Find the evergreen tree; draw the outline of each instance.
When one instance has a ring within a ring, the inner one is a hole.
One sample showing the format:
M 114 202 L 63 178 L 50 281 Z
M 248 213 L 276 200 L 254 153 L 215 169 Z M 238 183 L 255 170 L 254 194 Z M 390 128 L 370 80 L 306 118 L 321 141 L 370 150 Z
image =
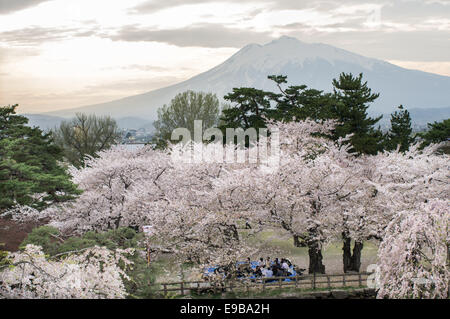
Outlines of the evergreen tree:
M 348 134 L 354 134 L 351 138 L 352 149 L 358 153 L 372 154 L 376 154 L 382 147 L 383 134 L 379 129 L 375 129 L 374 126 L 383 116 L 375 118 L 368 117 L 367 111 L 369 104 L 376 100 L 380 94 L 375 94 L 368 88 L 367 83 L 362 81 L 362 73 L 356 77 L 351 74 L 341 73 L 338 80 L 333 79 L 334 95 L 335 101 L 332 112 L 332 117 L 338 120 L 341 124 L 336 127 L 335 134 L 335 139 L 346 136 Z
M 0 211 L 10 208 L 16 205 L 27 205 L 39 209 L 45 208 L 52 203 L 72 199 L 74 195 L 80 193 L 72 182 L 64 167 L 59 164 L 63 157 L 62 150 L 54 144 L 50 133 L 44 134 L 39 128 L 26 126 L 28 119 L 16 114 L 17 105 L 0 107 Z
M 450 119 L 446 119 L 440 122 L 429 123 L 427 124 L 428 128 L 428 132 L 423 133 L 419 135 L 424 139 L 423 145 L 428 145 L 432 143 L 438 143 L 448 141 L 450 138 Z
M 446 119 L 440 122 L 428 123 L 428 131 L 417 135 L 423 139 L 421 146 L 422 148 L 431 144 L 434 143 L 448 142 L 450 139 L 450 119 Z M 450 148 L 448 144 L 442 147 L 441 151 L 447 154 L 450 154 Z
M 290 86 L 284 90 L 281 85 L 287 83 L 287 76 L 277 76 L 273 75 L 268 77 L 276 83 L 280 93 L 277 94 L 273 93 L 268 96 L 276 103 L 276 110 L 273 117 L 278 120 L 286 121 L 287 122 L 295 120 L 297 121 L 309 118 L 315 120 L 321 120 L 330 119 L 332 115 L 331 111 L 334 100 L 332 95 L 316 89 L 308 89 L 306 85 L 294 86 Z
M 227 94 L 224 99 L 236 105 L 223 110 L 221 120 L 222 124 L 221 129 L 230 128 L 241 128 L 245 130 L 249 128 L 253 128 L 257 129 L 266 127 L 266 119 L 272 119 L 274 111 L 271 106 L 269 97 L 272 93 L 253 88 L 247 88 L 243 87 L 241 88 L 234 88 L 232 93 Z
M 293 86 L 283 89 L 282 85 L 287 83 L 287 77 L 280 75 L 272 75 L 267 78 L 274 81 L 279 89 L 278 93 L 270 92 L 252 88 L 240 87 L 242 88 L 234 88 L 232 93 L 225 96 L 225 99 L 236 104 L 222 112 L 222 123 L 221 128 L 240 128 L 247 129 L 251 127 L 257 129 L 266 127 L 266 120 L 274 120 L 288 122 L 295 120 L 297 121 L 307 119 L 322 120 L 332 118 L 332 106 L 334 103 L 334 98 L 332 94 L 314 89 L 310 89 L 305 85 Z
M 411 118 L 409 113 L 401 104 L 398 108 L 399 110 L 394 112 L 391 116 L 391 127 L 386 139 L 386 144 L 385 149 L 390 150 L 395 150 L 400 144 L 400 151 L 403 152 L 407 151 L 414 140 L 412 136 Z

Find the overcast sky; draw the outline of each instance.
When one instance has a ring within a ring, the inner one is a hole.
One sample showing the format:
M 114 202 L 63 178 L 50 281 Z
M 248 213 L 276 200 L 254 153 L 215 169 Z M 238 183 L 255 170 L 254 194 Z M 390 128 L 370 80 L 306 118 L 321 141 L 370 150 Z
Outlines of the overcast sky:
M 319 1 L 285 0 L 241 0 L 219 1 L 190 0 L 0 0 L 0 105 L 20 103 L 20 112 L 39 112 L 80 106 L 108 101 L 145 92 L 179 82 L 215 66 L 249 43 L 263 44 L 283 35 L 292 36 L 307 42 L 323 42 L 367 56 L 382 59 L 401 66 L 450 76 L 450 0 L 394 0 L 386 1 L 342 0 Z

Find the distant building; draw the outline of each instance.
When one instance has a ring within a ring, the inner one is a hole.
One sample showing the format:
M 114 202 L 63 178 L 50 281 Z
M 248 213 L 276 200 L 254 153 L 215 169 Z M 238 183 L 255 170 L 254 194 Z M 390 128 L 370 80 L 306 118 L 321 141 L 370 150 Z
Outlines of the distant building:
M 137 130 L 135 129 L 127 129 L 123 130 L 122 140 L 122 144 L 144 144 L 149 143 L 152 139 L 153 135 L 148 131 L 144 128 L 141 128 Z

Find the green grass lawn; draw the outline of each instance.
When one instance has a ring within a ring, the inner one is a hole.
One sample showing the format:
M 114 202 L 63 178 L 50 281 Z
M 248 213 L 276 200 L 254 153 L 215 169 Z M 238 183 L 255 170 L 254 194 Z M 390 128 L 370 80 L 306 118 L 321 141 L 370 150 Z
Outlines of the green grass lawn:
M 289 259 L 300 268 L 308 268 L 309 259 L 307 247 L 295 247 L 292 236 L 278 229 L 271 229 L 259 233 L 253 237 L 252 236 L 246 239 L 249 244 L 260 245 L 262 249 L 262 256 L 252 256 L 255 260 L 260 258 L 269 256 L 272 258 L 279 257 L 285 257 Z M 325 247 L 322 252 L 323 258 L 323 262 L 326 267 L 326 273 L 343 273 L 342 262 L 342 242 L 333 242 Z M 364 244 L 362 252 L 362 262 L 361 271 L 365 271 L 368 265 L 376 262 L 376 258 L 378 247 L 377 243 L 369 241 Z
M 265 258 L 269 256 L 272 258 L 287 258 L 300 268 L 308 268 L 309 259 L 307 247 L 294 247 L 292 236 L 278 229 L 271 229 L 258 233 L 254 236 L 247 236 L 246 232 L 242 231 L 242 238 L 246 243 L 260 248 L 260 252 L 254 256 L 250 256 L 253 260 L 257 260 L 261 257 Z M 175 262 L 171 256 L 166 256 L 158 258 L 154 265 L 158 269 L 157 282 L 168 282 L 181 281 L 182 277 L 186 281 L 194 281 L 200 278 L 199 273 L 190 271 L 191 266 L 185 265 L 182 270 Z M 323 262 L 326 268 L 326 273 L 330 274 L 343 272 L 342 259 L 342 242 L 335 242 L 326 246 L 322 251 L 323 257 Z M 366 271 L 368 265 L 376 262 L 376 258 L 378 247 L 376 242 L 367 241 L 364 245 L 362 252 L 362 261 L 361 271 Z

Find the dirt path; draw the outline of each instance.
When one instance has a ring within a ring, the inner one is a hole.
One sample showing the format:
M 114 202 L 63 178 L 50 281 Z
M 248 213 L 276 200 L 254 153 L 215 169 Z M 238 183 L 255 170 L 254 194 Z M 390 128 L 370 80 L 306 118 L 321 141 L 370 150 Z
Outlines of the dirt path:
M 35 222 L 31 223 L 27 223 L 21 224 L 9 219 L 4 219 L 0 218 L 0 250 L 13 251 L 17 251 L 19 246 L 29 233 L 31 233 L 32 229 L 40 225 Z

